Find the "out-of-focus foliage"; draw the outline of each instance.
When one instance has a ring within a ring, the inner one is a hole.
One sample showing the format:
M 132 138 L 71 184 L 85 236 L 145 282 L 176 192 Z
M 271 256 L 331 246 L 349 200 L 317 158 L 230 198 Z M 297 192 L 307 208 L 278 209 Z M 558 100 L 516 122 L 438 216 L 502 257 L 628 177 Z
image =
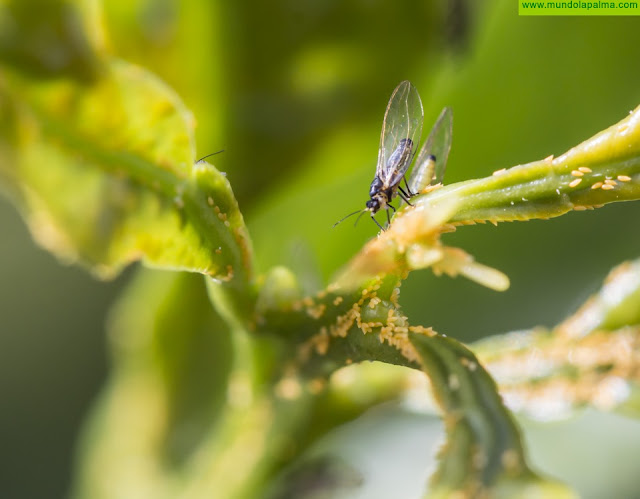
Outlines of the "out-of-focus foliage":
M 371 359 L 423 369 L 430 377 L 443 414 L 449 441 L 432 484 L 437 495 L 545 491 L 566 497 L 571 493 L 555 481 L 538 478 L 529 467 L 520 435 L 486 371 L 463 345 L 416 324 L 438 322 L 433 307 L 424 308 L 425 286 L 410 282 L 402 298 L 411 320 L 400 311 L 398 289 L 409 270 L 431 266 L 440 273 L 465 275 L 500 290 L 509 282 L 499 273 L 474 262 L 468 254 L 440 243 L 450 221 L 509 220 L 554 216 L 570 209 L 637 198 L 637 116 L 633 116 L 564 156 L 523 166 L 491 178 L 490 171 L 560 151 L 619 118 L 640 101 L 632 78 L 639 70 L 619 62 L 632 59 L 638 35 L 622 21 L 572 23 L 572 36 L 583 41 L 582 51 L 567 50 L 567 31 L 551 20 L 543 29 L 496 3 L 480 7 L 462 0 L 411 5 L 342 4 L 315 6 L 278 2 L 263 6 L 219 2 L 123 1 L 99 2 L 30 2 L 0 3 L 0 109 L 2 113 L 0 167 L 8 191 L 40 242 L 64 258 L 79 259 L 104 276 L 137 259 L 171 270 L 190 270 L 214 277 L 204 285 L 197 276 L 141 274 L 119 306 L 111 329 L 115 369 L 85 438 L 78 494 L 90 497 L 242 497 L 260 495 L 268 485 L 274 498 L 358 490 L 369 484 L 359 469 L 330 456 L 287 469 L 316 439 L 380 401 L 395 398 L 407 377 L 359 380 L 379 394 L 361 399 L 345 391 L 336 399 L 331 375 L 342 366 Z M 331 223 L 363 201 L 372 172 L 384 99 L 398 80 L 410 78 L 426 97 L 427 123 L 444 104 L 454 107 L 456 127 L 447 183 L 476 176 L 484 179 L 447 186 L 418 199 L 383 236 L 370 243 L 326 291 L 318 291 L 373 231 L 371 226 L 328 232 Z M 478 242 L 463 245 L 522 282 L 525 255 L 484 243 L 477 230 L 464 229 Z M 467 319 L 468 338 L 502 325 L 499 314 L 458 313 L 470 294 L 456 297 L 454 311 Z M 602 269 L 610 266 L 619 245 L 602 237 L 590 247 Z M 205 163 L 195 163 L 194 134 L 202 155 L 224 146 L 223 173 Z M 261 276 L 255 282 L 251 246 L 231 185 L 253 232 Z M 536 274 L 535 282 L 566 308 L 568 292 Z M 637 236 L 624 233 L 624 249 L 637 256 Z M 542 300 L 532 316 L 539 323 L 551 320 Z M 160 75 L 185 99 L 186 105 L 164 84 L 141 66 Z M 617 91 L 593 99 L 594 90 L 610 90 L 613 83 Z M 551 261 L 558 263 L 562 250 L 551 247 Z M 608 78 L 591 77 L 597 63 Z M 565 280 L 580 286 L 580 276 L 572 273 Z M 489 348 L 491 355 L 502 346 L 498 339 Z M 526 240 L 546 239 L 531 232 Z M 601 50 L 611 38 L 611 51 Z
M 640 375 L 637 360 L 640 355 L 640 261 L 636 260 L 619 266 L 612 271 L 601 290 L 582 305 L 579 310 L 552 330 L 542 328 L 486 339 L 476 344 L 474 349 L 483 363 L 496 378 L 510 407 L 533 418 L 544 420 L 566 418 L 577 409 L 589 405 L 604 411 L 616 410 L 633 417 L 638 417 Z
M 33 76 L 45 79 L 63 76 L 76 78 L 87 82 L 94 79 L 99 68 L 96 57 L 101 50 L 102 42 L 102 34 L 95 23 L 99 21 L 96 17 L 94 2 L 71 1 L 59 2 L 51 2 L 39 0 L 22 1 L 6 0 L 2 4 L 2 10 L 0 18 L 0 56 L 5 64 L 15 67 Z

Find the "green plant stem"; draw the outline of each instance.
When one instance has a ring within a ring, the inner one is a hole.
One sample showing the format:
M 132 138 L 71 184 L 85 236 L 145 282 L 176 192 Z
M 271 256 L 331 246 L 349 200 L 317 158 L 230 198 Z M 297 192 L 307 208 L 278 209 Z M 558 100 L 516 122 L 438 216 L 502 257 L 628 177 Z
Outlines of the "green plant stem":
M 456 223 L 467 223 L 477 221 L 489 221 L 493 222 L 552 218 L 571 211 L 598 207 L 608 203 L 640 199 L 640 106 L 623 120 L 582 143 L 557 158 L 550 158 L 495 172 L 491 177 L 448 185 L 425 195 L 422 200 L 435 204 L 452 197 L 457 200 L 457 208 L 450 221 Z

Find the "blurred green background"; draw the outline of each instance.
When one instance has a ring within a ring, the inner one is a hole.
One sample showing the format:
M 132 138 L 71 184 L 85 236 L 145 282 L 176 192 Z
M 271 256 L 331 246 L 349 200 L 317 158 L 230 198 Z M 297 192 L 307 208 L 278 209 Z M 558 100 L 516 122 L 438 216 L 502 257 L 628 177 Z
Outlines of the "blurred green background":
M 640 103 L 640 19 L 599 17 L 518 17 L 516 2 L 458 0 L 381 2 L 352 0 L 344 2 L 303 1 L 244 2 L 155 0 L 111 0 L 103 5 L 108 48 L 117 56 L 147 67 L 174 88 L 195 115 L 198 156 L 224 149 L 212 162 L 228 175 L 249 225 L 261 270 L 286 263 L 300 274 L 308 291 L 322 286 L 378 229 L 365 219 L 355 229 L 348 222 L 332 230 L 333 222 L 364 205 L 374 170 L 384 108 L 393 89 L 402 79 L 411 79 L 423 98 L 426 131 L 445 104 L 454 108 L 454 138 L 445 183 L 485 176 L 498 169 L 560 153 L 619 120 Z M 69 487 L 74 443 L 79 427 L 106 374 L 105 322 L 109 307 L 128 278 L 126 274 L 113 283 L 97 282 L 78 268 L 61 266 L 52 256 L 35 247 L 15 209 L 3 200 L 0 205 L 0 294 L 0 380 L 2 403 L 0 418 L 0 494 L 4 497 L 62 497 Z M 401 301 L 412 322 L 467 341 L 510 330 L 557 323 L 594 291 L 611 266 L 640 254 L 640 204 L 621 204 L 546 221 L 467 227 L 445 237 L 445 243 L 462 247 L 479 261 L 508 273 L 513 286 L 505 293 L 493 292 L 461 279 L 437 278 L 428 272 L 414 272 L 403 288 Z M 606 432 L 618 423 L 606 419 L 590 426 Z

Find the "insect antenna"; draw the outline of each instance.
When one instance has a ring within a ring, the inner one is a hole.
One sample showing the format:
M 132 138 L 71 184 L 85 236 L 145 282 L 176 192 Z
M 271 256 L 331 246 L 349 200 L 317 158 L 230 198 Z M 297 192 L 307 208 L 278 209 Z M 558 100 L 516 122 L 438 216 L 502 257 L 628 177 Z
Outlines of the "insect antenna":
M 197 160 L 196 163 L 197 164 L 201 162 L 205 159 L 214 155 L 216 155 L 220 153 L 224 152 L 224 150 L 219 150 L 219 151 L 209 154 Z
M 364 209 L 362 209 L 360 214 L 357 218 L 355 224 L 354 222 L 354 227 L 356 227 L 363 214 L 370 210 Z
M 335 223 L 333 224 L 332 228 L 334 228 L 348 218 L 356 214 L 361 213 L 361 214 L 356 221 L 356 225 L 360 217 L 363 213 L 367 211 L 366 209 L 361 209 L 363 210 L 358 210 L 351 213 L 347 215 Z

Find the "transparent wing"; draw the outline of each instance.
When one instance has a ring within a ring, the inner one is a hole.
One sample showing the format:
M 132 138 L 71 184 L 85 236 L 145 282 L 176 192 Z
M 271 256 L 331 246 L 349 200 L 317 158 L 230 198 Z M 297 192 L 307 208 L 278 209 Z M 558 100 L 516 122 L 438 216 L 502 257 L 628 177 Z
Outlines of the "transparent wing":
M 416 151 L 421 137 L 423 118 L 423 110 L 420 97 L 414 86 L 408 81 L 403 81 L 395 89 L 388 104 L 385 114 L 382 129 L 376 174 L 386 187 L 391 187 L 399 182 L 411 163 Z
M 409 182 L 409 187 L 412 192 L 416 193 L 420 192 L 429 185 L 442 182 L 444 177 L 448 156 L 451 148 L 452 138 L 452 112 L 450 108 L 445 107 L 436 121 L 416 160 Z

